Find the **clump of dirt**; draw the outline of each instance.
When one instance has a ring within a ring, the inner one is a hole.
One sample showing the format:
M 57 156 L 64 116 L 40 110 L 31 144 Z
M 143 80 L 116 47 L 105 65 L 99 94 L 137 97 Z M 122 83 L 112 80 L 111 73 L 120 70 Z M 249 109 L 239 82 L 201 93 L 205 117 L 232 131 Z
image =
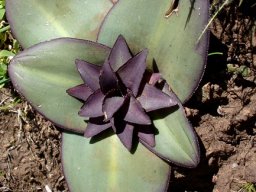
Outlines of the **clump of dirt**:
M 223 53 L 209 56 L 208 65 L 203 79 L 199 88 L 191 100 L 185 104 L 187 115 L 197 132 L 200 142 L 202 155 L 200 165 L 195 169 L 182 169 L 174 166 L 171 182 L 170 191 L 179 192 L 190 191 L 211 192 L 241 191 L 244 186 L 249 183 L 256 183 L 256 74 L 256 21 L 255 10 L 256 6 L 254 1 L 247 0 L 239 7 L 237 0 L 227 6 L 219 14 L 212 24 L 211 29 L 210 53 Z M 16 97 L 12 87 L 10 84 L 8 87 L 0 90 L 1 113 L 0 118 L 0 191 L 68 191 L 62 172 L 60 156 L 60 148 L 61 134 L 52 124 L 39 115 L 23 100 L 19 103 L 11 101 Z M 214 9 L 218 9 L 217 5 Z

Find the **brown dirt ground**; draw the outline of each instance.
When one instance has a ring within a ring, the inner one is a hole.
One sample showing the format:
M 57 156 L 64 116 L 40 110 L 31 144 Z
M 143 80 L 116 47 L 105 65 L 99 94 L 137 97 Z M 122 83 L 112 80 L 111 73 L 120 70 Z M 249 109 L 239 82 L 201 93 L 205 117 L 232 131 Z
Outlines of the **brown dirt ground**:
M 242 191 L 242 187 L 247 183 L 256 183 L 256 75 L 256 32 L 252 30 L 255 23 L 255 11 L 245 5 L 238 8 L 234 6 L 227 7 L 214 21 L 211 28 L 210 52 L 222 52 L 223 55 L 209 56 L 208 64 L 204 78 L 196 93 L 186 105 L 186 112 L 197 132 L 200 140 L 202 151 L 202 160 L 198 168 L 191 170 L 174 167 L 170 190 L 176 192 L 190 191 L 209 192 L 234 192 Z M 7 106 L 5 110 L 1 109 L 0 116 L 0 191 L 6 192 L 35 191 L 46 191 L 50 189 L 54 191 L 68 191 L 63 175 L 60 160 L 60 146 L 61 134 L 52 124 L 39 115 L 24 101 L 14 105 L 8 105 L 17 96 L 10 83 L 6 88 L 0 89 L 0 107 Z
M 9 106 L 10 110 L 1 112 L 0 117 L 0 139 L 1 143 L 0 150 L 0 191 L 6 192 L 13 191 L 13 192 L 20 191 L 46 191 L 47 186 L 54 191 L 67 191 L 67 186 L 65 183 L 64 177 L 61 170 L 60 153 L 60 146 L 61 134 L 53 125 L 35 112 L 33 110 L 26 102 L 23 101 L 15 106 Z M 13 96 L 8 89 L 0 89 L 1 100 L 7 105 L 13 101 L 10 101 Z

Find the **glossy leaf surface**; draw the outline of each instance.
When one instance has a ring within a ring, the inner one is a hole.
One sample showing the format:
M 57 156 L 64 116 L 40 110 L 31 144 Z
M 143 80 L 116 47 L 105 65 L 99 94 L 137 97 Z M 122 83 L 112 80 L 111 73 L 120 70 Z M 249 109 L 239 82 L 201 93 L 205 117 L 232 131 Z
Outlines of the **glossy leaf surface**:
M 181 166 L 193 168 L 197 166 L 200 160 L 200 155 L 197 137 L 195 134 L 193 129 L 180 109 L 163 119 L 155 120 L 154 123 L 160 134 L 155 136 L 156 147 L 151 149 L 156 152 L 160 156 L 168 161 Z
M 75 59 L 85 60 L 91 63 L 102 64 L 109 53 L 110 49 L 102 45 L 82 40 L 68 39 L 54 40 L 36 45 L 22 52 L 13 59 L 8 70 L 12 81 L 17 90 L 42 114 L 57 125 L 66 129 L 81 133 L 84 133 L 86 126 L 84 119 L 77 114 L 83 104 L 79 101 L 67 94 L 66 90 L 82 83 L 82 80 L 76 68 Z M 156 135 L 156 147 L 152 149 L 160 156 L 170 161 L 183 166 L 190 167 L 197 166 L 199 154 L 197 146 L 197 141 L 194 133 L 186 118 L 181 105 L 178 111 L 166 111 L 168 112 L 153 122 L 160 133 Z M 133 120 L 132 115 L 129 117 Z
M 64 169 L 65 177 L 70 187 L 71 191 L 87 191 L 94 192 L 98 191 L 111 192 L 115 191 L 128 192 L 165 192 L 168 184 L 169 169 L 169 165 L 153 154 L 143 146 L 139 145 L 135 153 L 132 154 L 126 150 L 124 146 L 120 144 L 120 140 L 114 135 L 89 145 L 89 140 L 79 136 L 66 133 L 63 133 L 62 156 L 62 161 Z
M 117 2 L 105 19 L 100 31 L 98 38 L 98 42 L 111 46 L 114 42 L 119 34 L 123 34 L 134 54 L 147 47 L 149 51 L 149 56 L 147 62 L 149 68 L 153 68 L 153 63 L 155 62 L 163 76 L 171 86 L 174 91 L 183 102 L 189 98 L 197 86 L 204 70 L 205 61 L 208 43 L 208 33 L 204 34 L 198 44 L 198 39 L 208 21 L 209 2 L 206 0 L 179 1 L 177 14 L 173 13 L 169 18 L 165 18 L 165 13 L 170 7 L 171 1 L 143 0 L 144 1 L 130 0 L 123 0 Z
M 158 130 L 159 134 L 157 134 L 155 138 L 156 146 L 153 148 L 148 148 L 153 151 L 160 156 L 168 161 L 176 164 L 181 166 L 194 168 L 199 164 L 200 160 L 200 151 L 197 137 L 195 132 L 193 128 L 186 117 L 182 103 L 178 102 L 178 106 L 162 113 L 158 113 L 154 114 L 154 125 Z M 170 96 L 178 101 L 178 100 L 175 94 L 169 91 L 167 84 L 164 89 L 164 92 Z
M 66 1 L 58 0 L 6 0 L 7 17 L 15 36 L 24 48 L 26 48 L 37 43 L 59 37 L 69 37 L 92 40 L 95 40 L 101 23 L 109 10 L 114 4 L 109 0 L 64 0 Z
M 47 42 L 41 43 L 23 51 L 12 60 L 9 69 L 9 74 L 15 87 L 33 106 L 36 109 L 50 120 L 61 127 L 73 130 L 82 134 L 86 126 L 85 119 L 77 115 L 79 110 L 80 110 L 82 103 L 67 94 L 66 90 L 77 85 L 82 83 L 82 80 L 77 71 L 75 63 L 75 59 L 82 59 L 97 64 L 102 64 L 109 53 L 109 48 L 88 41 L 65 38 L 66 39 L 58 39 Z

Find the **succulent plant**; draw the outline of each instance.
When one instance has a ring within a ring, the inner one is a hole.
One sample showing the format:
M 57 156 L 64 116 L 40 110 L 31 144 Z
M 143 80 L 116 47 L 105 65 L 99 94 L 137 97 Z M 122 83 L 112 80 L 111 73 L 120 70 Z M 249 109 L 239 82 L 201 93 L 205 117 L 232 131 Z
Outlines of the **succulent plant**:
M 80 116 L 85 117 L 90 117 L 84 135 L 89 138 L 94 136 L 111 127 L 128 150 L 132 149 L 134 131 L 137 132 L 138 137 L 151 147 L 155 147 L 154 128 L 151 126 L 152 122 L 146 112 L 157 110 L 162 108 L 171 107 L 177 104 L 176 100 L 160 90 L 155 85 L 160 78 L 157 74 L 151 74 L 153 80 L 148 79 L 148 82 L 143 79 L 146 68 L 146 62 L 147 50 L 142 51 L 133 57 L 130 52 L 125 40 L 122 36 L 119 36 L 112 49 L 109 55 L 102 66 L 98 66 L 85 61 L 77 60 L 76 63 L 78 71 L 83 79 L 84 83 L 72 88 L 67 91 L 70 95 L 86 102 L 79 113 Z
M 194 91 L 202 75 L 208 46 L 208 33 L 204 34 L 199 38 L 208 19 L 209 2 L 205 0 L 183 1 L 161 1 L 149 0 L 145 1 L 125 0 L 114 1 L 106 0 L 68 1 L 64 3 L 58 0 L 22 0 L 8 0 L 6 4 L 7 16 L 14 34 L 25 49 L 13 59 L 9 67 L 9 74 L 14 86 L 31 104 L 39 112 L 63 130 L 62 139 L 62 161 L 65 177 L 71 191 L 166 191 L 169 183 L 170 163 L 186 167 L 194 167 L 198 165 L 200 158 L 199 148 L 196 134 L 186 118 L 181 102 L 186 101 Z M 171 15 L 172 11 L 177 11 L 177 15 Z M 128 44 L 128 49 L 124 37 Z

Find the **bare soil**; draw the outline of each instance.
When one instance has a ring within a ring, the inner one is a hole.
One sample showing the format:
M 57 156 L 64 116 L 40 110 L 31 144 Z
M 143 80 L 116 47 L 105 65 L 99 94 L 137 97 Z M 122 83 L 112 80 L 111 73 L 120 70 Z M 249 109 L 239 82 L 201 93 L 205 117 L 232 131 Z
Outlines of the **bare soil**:
M 0 143 L 1 141 L 0 150 L 0 191 L 6 192 L 13 191 L 13 192 L 20 191 L 28 192 L 37 191 L 46 191 L 47 187 L 53 191 L 67 191 L 67 188 L 62 171 L 60 159 L 60 151 L 61 133 L 53 125 L 35 112 L 33 110 L 25 101 L 23 101 L 14 106 L 9 106 L 11 109 L 6 112 L 1 112 L 0 117 Z M 5 106 L 12 102 L 13 94 L 10 93 L 10 89 L 3 89 L 0 90 L 1 100 Z
M 212 24 L 209 54 L 219 52 L 224 53 L 209 56 L 207 68 L 203 79 L 198 89 L 190 101 L 185 104 L 187 115 L 198 133 L 202 153 L 201 162 L 198 168 L 191 170 L 174 167 L 171 182 L 170 191 L 175 192 L 193 191 L 204 192 L 240 192 L 247 183 L 256 183 L 256 56 L 256 32 L 252 29 L 256 25 L 255 8 L 249 3 L 240 7 L 236 6 L 227 6 L 224 11 L 219 14 Z M 0 90 L 0 176 L 0 191 L 6 192 L 59 191 L 68 191 L 62 171 L 60 156 L 61 133 L 58 129 L 38 114 L 23 100 L 15 105 L 11 104 L 17 95 L 10 84 Z

